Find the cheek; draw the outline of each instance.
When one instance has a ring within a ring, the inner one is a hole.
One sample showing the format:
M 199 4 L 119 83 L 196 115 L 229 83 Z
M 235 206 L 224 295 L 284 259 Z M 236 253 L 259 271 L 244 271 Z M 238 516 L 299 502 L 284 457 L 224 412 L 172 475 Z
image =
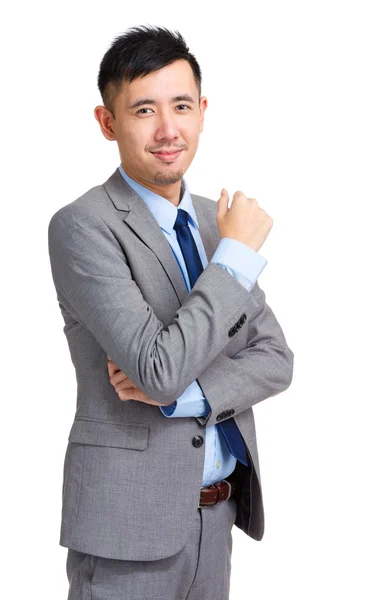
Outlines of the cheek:
M 126 148 L 136 148 L 138 144 L 138 141 L 140 137 L 138 133 L 129 129 L 126 128 L 122 133 L 123 137 L 123 141 Z
M 130 161 L 134 163 L 138 163 L 144 160 L 147 153 L 145 150 L 146 144 L 145 142 L 146 138 L 144 135 L 140 135 L 136 132 L 126 131 L 123 135 L 121 147 L 123 152 L 124 156 L 129 157 Z
M 186 139 L 187 147 L 189 156 L 193 157 L 195 154 L 198 147 L 199 139 L 199 131 L 192 131 L 194 132 L 188 134 L 190 135 Z
M 190 148 L 196 149 L 198 145 L 200 133 L 200 124 L 199 119 L 198 121 L 192 124 L 192 125 L 186 134 L 188 138 L 186 138 Z

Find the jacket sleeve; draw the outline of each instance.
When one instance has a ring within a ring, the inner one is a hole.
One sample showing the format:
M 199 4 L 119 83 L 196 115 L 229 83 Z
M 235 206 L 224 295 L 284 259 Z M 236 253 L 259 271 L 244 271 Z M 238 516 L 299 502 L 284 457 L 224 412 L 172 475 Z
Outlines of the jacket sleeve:
M 254 284 L 266 265 L 268 261 L 253 249 L 234 239 L 228 238 L 223 238 L 220 242 L 211 260 L 225 269 L 234 277 L 249 291 L 253 288 Z M 189 385 L 181 397 L 173 404 L 158 408 L 167 417 L 171 418 L 193 416 L 197 417 L 206 416 L 211 412 L 211 408 L 200 387 L 197 379 Z
M 251 294 L 229 273 L 217 264 L 209 263 L 175 314 L 172 323 L 167 327 L 159 320 L 134 281 L 126 257 L 118 240 L 104 221 L 85 207 L 71 203 L 58 210 L 50 220 L 48 228 L 48 241 L 51 269 L 58 300 L 78 322 L 90 331 L 109 357 L 137 386 L 153 399 L 164 404 L 171 404 L 182 394 L 187 387 L 206 368 L 206 360 L 211 363 L 230 340 L 229 331 L 245 312 L 248 319 L 253 318 L 257 305 Z
M 217 356 L 198 377 L 198 382 L 211 407 L 211 411 L 206 417 L 196 417 L 200 424 L 210 426 L 223 421 L 269 397 L 274 396 L 286 390 L 291 383 L 293 375 L 294 354 L 288 346 L 283 332 L 273 312 L 266 302 L 265 294 L 257 281 L 251 291 L 257 302 L 258 308 L 254 317 L 249 323 L 249 331 L 247 347 L 230 357 L 221 354 Z M 225 416 L 220 414 L 224 411 L 231 411 Z

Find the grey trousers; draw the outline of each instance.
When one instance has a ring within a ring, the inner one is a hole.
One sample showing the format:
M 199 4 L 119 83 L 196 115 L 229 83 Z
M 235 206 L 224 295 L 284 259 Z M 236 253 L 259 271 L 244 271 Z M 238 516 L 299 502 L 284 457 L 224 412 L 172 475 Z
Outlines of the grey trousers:
M 236 499 L 232 498 L 212 506 L 204 506 L 197 509 L 195 514 L 194 527 L 186 544 L 177 554 L 163 559 L 152 561 L 129 561 L 105 558 L 82 553 L 68 548 L 66 568 L 69 582 L 68 600 L 229 600 L 232 545 L 232 530 L 236 517 L 237 508 Z

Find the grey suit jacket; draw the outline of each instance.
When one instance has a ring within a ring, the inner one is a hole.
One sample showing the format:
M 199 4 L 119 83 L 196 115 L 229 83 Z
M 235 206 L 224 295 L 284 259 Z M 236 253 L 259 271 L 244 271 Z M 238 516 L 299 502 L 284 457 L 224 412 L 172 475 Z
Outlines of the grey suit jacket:
M 60 545 L 82 552 L 109 558 L 129 560 L 156 560 L 176 554 L 185 544 L 197 510 L 203 473 L 205 445 L 192 444 L 195 436 L 205 437 L 205 428 L 233 416 L 244 438 L 251 459 L 248 468 L 238 462 L 239 488 L 237 494 L 238 511 L 235 525 L 255 540 L 261 540 L 264 530 L 264 517 L 253 405 L 286 389 L 291 384 L 294 356 L 258 282 L 249 293 L 228 271 L 210 261 L 189 293 L 171 248 L 149 208 L 123 178 L 117 168 L 105 183 L 94 187 L 56 212 L 49 221 L 48 238 L 52 275 L 78 385 L 77 408 L 69 436 L 64 465 Z M 209 417 L 166 418 L 156 406 L 136 401 L 121 401 L 110 382 L 107 367 L 107 354 L 140 389 L 154 399 L 165 404 L 173 403 L 196 377 L 212 409 Z M 191 194 L 209 262 L 220 241 L 216 220 L 217 204 L 214 200 Z

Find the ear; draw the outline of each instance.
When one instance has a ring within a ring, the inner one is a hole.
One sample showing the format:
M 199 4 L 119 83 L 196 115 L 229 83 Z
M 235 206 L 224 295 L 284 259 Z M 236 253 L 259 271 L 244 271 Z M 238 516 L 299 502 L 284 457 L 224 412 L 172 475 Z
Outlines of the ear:
M 110 110 L 106 107 L 101 105 L 95 107 L 94 111 L 94 115 L 96 119 L 100 126 L 101 131 L 105 138 L 110 141 L 115 141 L 116 137 L 114 131 L 114 119 L 112 114 Z
M 204 131 L 203 130 L 204 122 L 204 114 L 208 104 L 207 98 L 204 96 L 202 97 L 201 97 L 199 102 L 200 114 L 200 132 Z

